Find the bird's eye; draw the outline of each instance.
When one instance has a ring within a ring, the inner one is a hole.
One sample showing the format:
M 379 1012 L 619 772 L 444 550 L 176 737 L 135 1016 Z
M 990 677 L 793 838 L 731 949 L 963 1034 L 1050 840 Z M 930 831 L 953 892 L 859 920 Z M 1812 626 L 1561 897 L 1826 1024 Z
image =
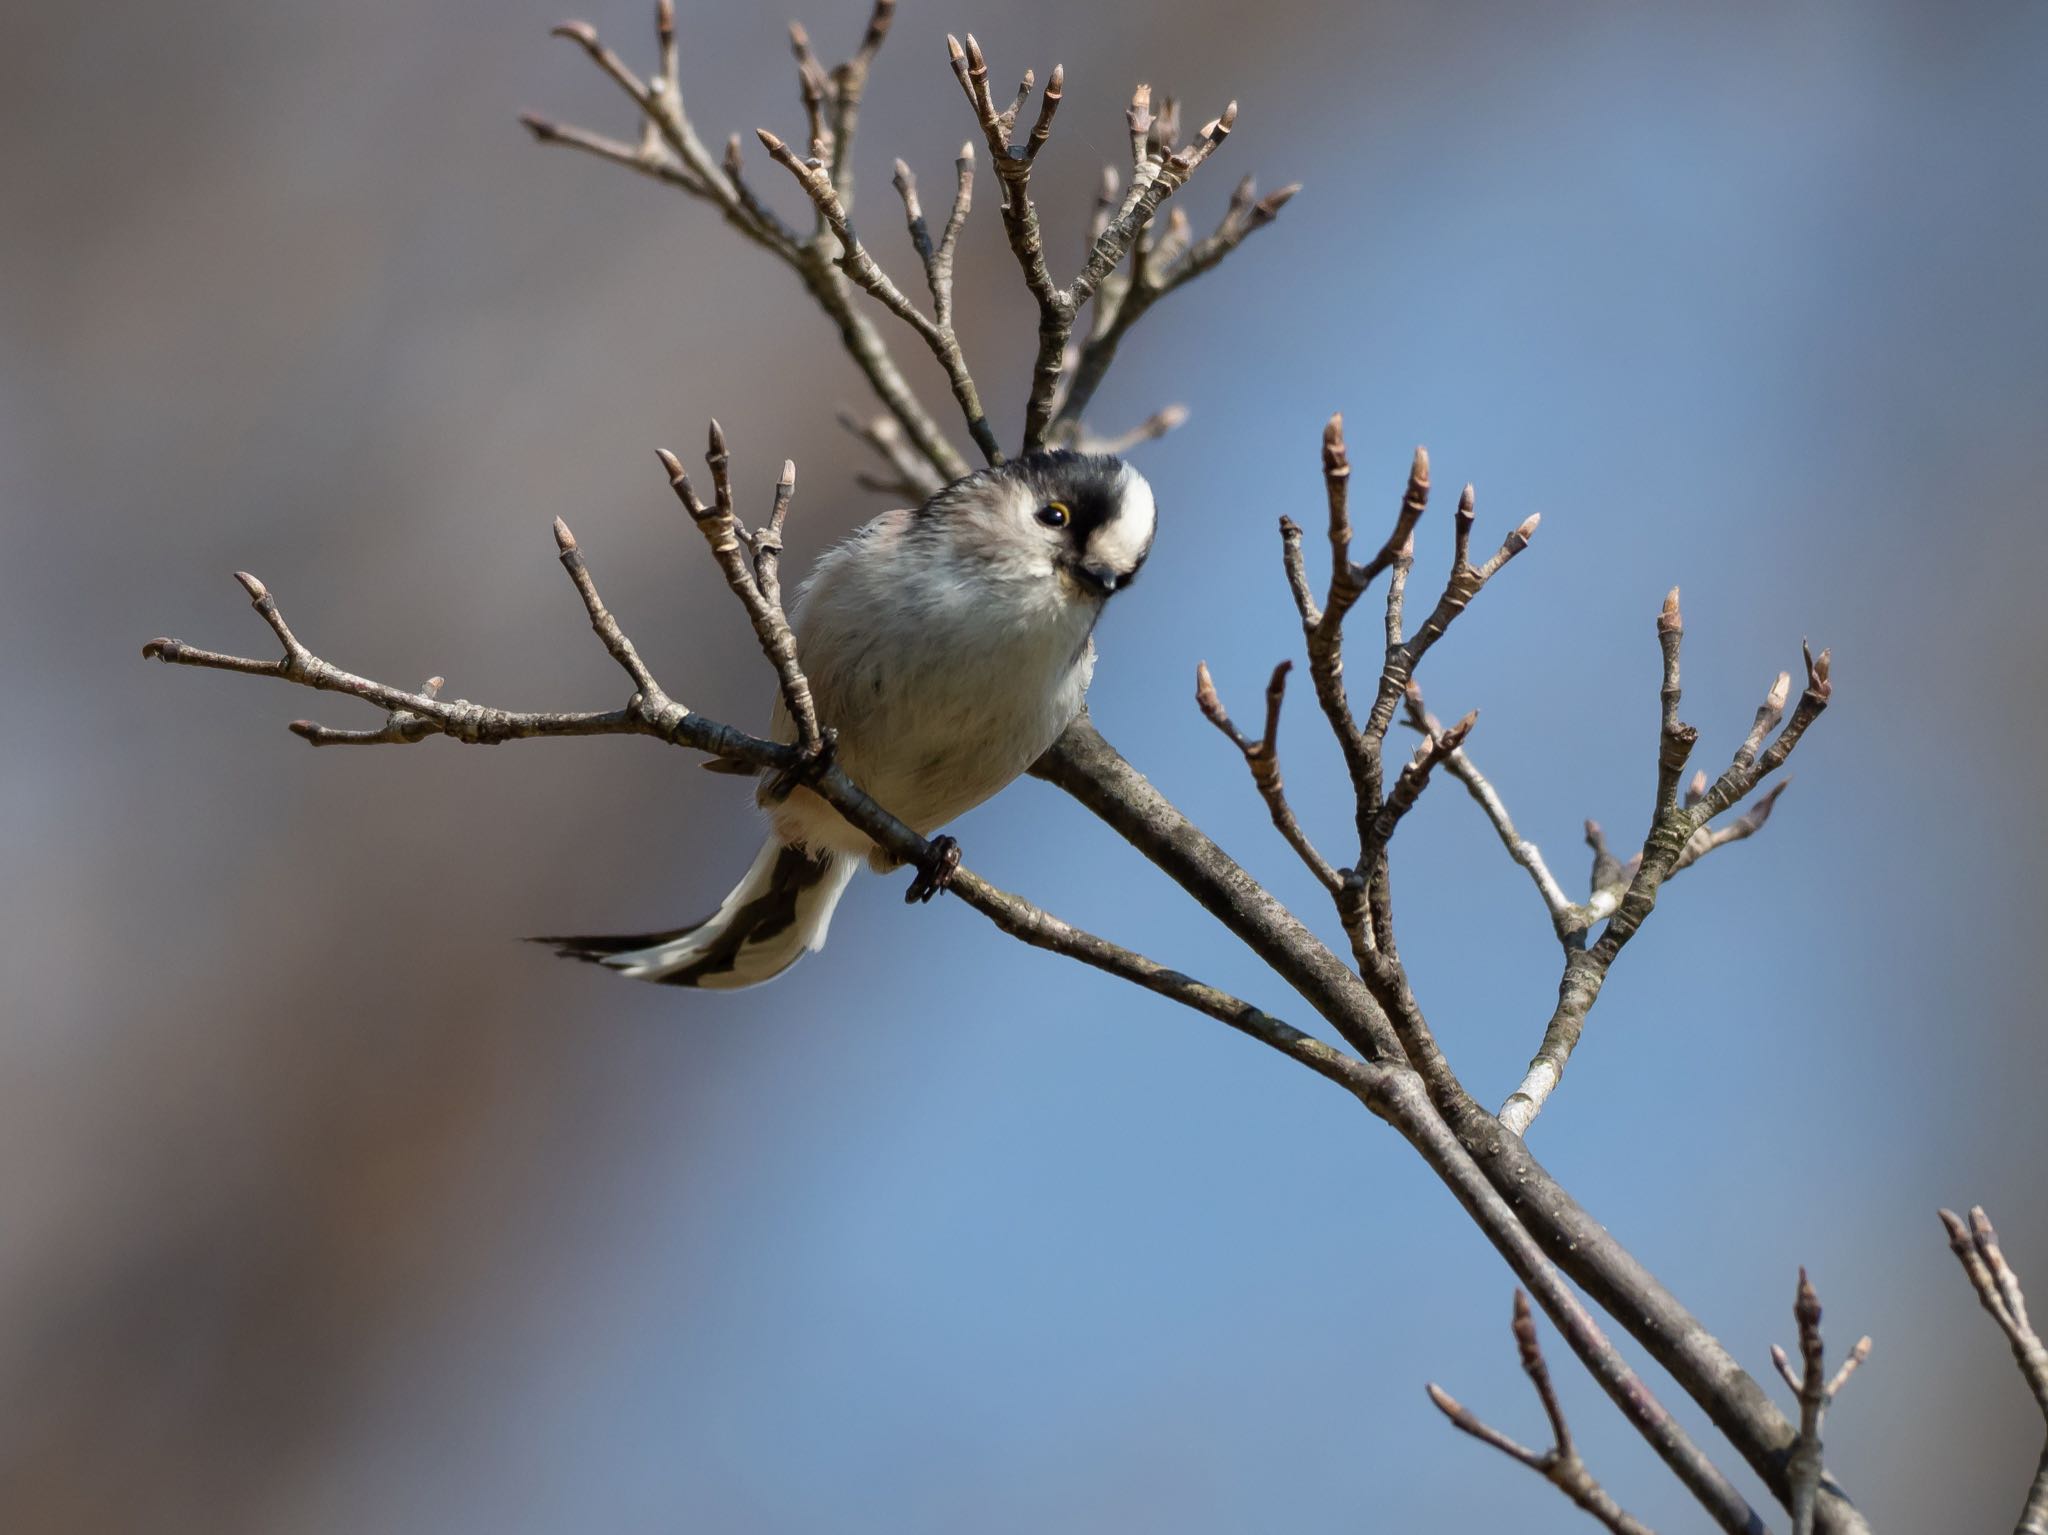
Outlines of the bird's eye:
M 1068 526 L 1070 519 L 1070 510 L 1064 503 L 1052 502 L 1037 510 L 1036 516 L 1038 521 L 1049 528 L 1060 529 Z

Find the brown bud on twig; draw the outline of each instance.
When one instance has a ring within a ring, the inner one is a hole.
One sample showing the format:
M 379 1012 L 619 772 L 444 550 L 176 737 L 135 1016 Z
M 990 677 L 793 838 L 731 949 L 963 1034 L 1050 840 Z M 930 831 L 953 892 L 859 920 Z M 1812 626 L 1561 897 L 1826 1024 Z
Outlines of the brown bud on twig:
M 1831 695 L 1831 650 L 1823 649 L 1816 658 L 1809 643 L 1803 640 L 1802 646 L 1808 677 L 1807 691 L 1824 703 Z
M 1153 119 L 1151 104 L 1151 86 L 1147 83 L 1138 83 L 1133 89 L 1130 104 L 1127 110 L 1127 120 L 1134 131 L 1148 129 Z
M 1325 427 L 1322 442 L 1322 455 L 1323 471 L 1326 477 L 1349 476 L 1350 469 L 1343 431 L 1343 417 L 1341 412 L 1332 415 Z
M 1426 448 L 1418 444 L 1413 457 L 1406 494 L 1408 500 L 1426 503 L 1430 482 L 1430 462 Z
M 1205 661 L 1198 662 L 1195 694 L 1198 707 L 1204 716 L 1221 728 L 1226 728 L 1223 722 L 1228 720 Z
M 1683 622 L 1680 604 L 1680 589 L 1675 585 L 1666 596 L 1660 611 L 1657 622 L 1657 629 L 1660 634 L 1664 633 L 1683 632 Z
M 1300 192 L 1302 184 L 1298 182 L 1283 186 L 1260 200 L 1252 209 L 1249 220 L 1252 227 L 1258 227 L 1270 222 L 1287 203 Z

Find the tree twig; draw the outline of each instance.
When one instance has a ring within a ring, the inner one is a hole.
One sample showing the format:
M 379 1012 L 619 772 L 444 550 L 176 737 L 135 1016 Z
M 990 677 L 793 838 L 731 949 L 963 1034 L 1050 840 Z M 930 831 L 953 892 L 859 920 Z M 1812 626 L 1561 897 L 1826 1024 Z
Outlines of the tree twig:
M 1301 189 L 1296 182 L 1260 198 L 1251 177 L 1242 180 L 1215 232 L 1176 255 L 1169 250 L 1144 252 L 1130 261 L 1131 278 L 1116 291 L 1113 303 L 1106 283 L 1098 298 L 1098 319 L 1065 382 L 1053 423 L 1054 431 L 1076 425 L 1090 404 L 1129 330 L 1162 299 L 1215 268 L 1250 235 L 1272 223 L 1280 211 Z
M 1543 1355 L 1526 1294 L 1518 1288 L 1514 1293 L 1513 1330 L 1521 1363 L 1539 1397 L 1551 1427 L 1552 1448 L 1543 1452 L 1533 1451 L 1486 1423 L 1433 1382 L 1427 1388 L 1431 1400 L 1457 1428 L 1537 1472 L 1615 1535 L 1655 1535 L 1648 1526 L 1626 1513 L 1593 1476 L 1577 1452 Z
M 1822 1308 L 1816 1292 L 1802 1266 L 1795 1295 L 1794 1313 L 1802 1367 L 1796 1372 L 1784 1349 L 1775 1344 L 1770 1348 L 1774 1365 L 1800 1404 L 1799 1432 L 1786 1462 L 1789 1485 L 1788 1507 L 1793 1521 L 1793 1535 L 1812 1535 L 1821 1489 L 1826 1479 L 1820 1430 L 1826 1409 L 1871 1351 L 1872 1340 L 1866 1335 L 1854 1346 L 1832 1379 L 1826 1375 L 1821 1330 Z
M 907 439 L 895 419 L 886 414 L 864 419 L 847 410 L 840 410 L 837 419 L 842 428 L 871 448 L 892 471 L 892 479 L 875 482 L 875 487 L 903 496 L 914 504 L 920 504 L 940 489 L 943 483 L 930 465 Z
M 1981 1205 L 1970 1209 L 1967 1220 L 1946 1209 L 1939 1211 L 1951 1247 L 1984 1308 L 2005 1335 L 2020 1372 L 2044 1417 L 2048 1419 L 2048 1346 L 2032 1326 L 2020 1280 L 2005 1258 L 1995 1230 Z M 2048 1535 L 2048 1443 L 2046 1443 L 2015 1528 L 2015 1535 Z
M 664 72 L 652 82 L 642 82 L 586 22 L 566 23 L 554 32 L 578 44 L 597 66 L 632 101 L 655 132 L 638 150 L 528 112 L 521 119 L 540 142 L 567 145 L 653 177 L 716 207 L 728 224 L 791 268 L 838 329 L 844 347 L 885 407 L 943 483 L 968 473 L 968 465 L 917 398 L 872 322 L 852 303 L 849 280 L 834 262 L 829 229 L 803 238 L 777 218 L 743 181 L 737 138 L 728 140 L 723 166 L 711 157 L 686 109 L 675 65 L 676 43 L 672 4 L 663 0 L 656 12 Z M 889 29 L 895 0 L 877 0 L 855 56 L 825 76 L 828 99 L 819 100 L 833 164 L 831 180 L 842 209 L 852 208 L 851 154 L 861 95 L 873 57 Z M 810 44 L 799 28 L 792 39 L 800 54 L 800 79 L 807 97 L 817 84 L 801 66 Z
M 817 160 L 801 160 L 773 132 L 760 128 L 756 133 L 775 161 L 788 169 L 812 201 L 841 248 L 836 262 L 847 277 L 904 321 L 922 338 L 944 371 L 971 434 L 989 464 L 1001 464 L 1004 458 L 984 411 L 962 349 L 948 317 L 942 321 L 925 316 L 885 272 L 860 242 L 828 169 Z
M 714 419 L 709 426 L 706 462 L 713 480 L 714 501 L 708 506 L 697 496 L 678 457 L 666 450 L 657 450 L 672 490 L 706 540 L 712 555 L 747 614 L 762 651 L 776 671 L 785 705 L 796 730 L 799 752 L 808 759 L 823 749 L 823 736 L 808 683 L 800 666 L 794 636 L 780 603 L 774 556 L 779 555 L 781 523 L 794 487 L 794 464 L 786 460 L 769 528 L 772 542 L 760 545 L 751 541 L 735 513 L 728 446 L 720 426 Z M 758 567 L 764 551 L 770 551 L 765 582 Z M 744 550 L 752 546 L 757 567 L 750 570 Z
M 1266 692 L 1266 712 L 1262 735 L 1256 740 L 1246 737 L 1232 722 L 1217 693 L 1206 663 L 1198 663 L 1196 697 L 1201 713 L 1239 750 L 1276 828 L 1315 878 L 1335 897 L 1342 891 L 1343 881 L 1337 870 L 1318 852 L 1301 827 L 1286 797 L 1277 752 L 1277 733 L 1291 661 L 1283 661 L 1274 668 Z
M 1560 937 L 1570 931 L 1573 904 L 1549 869 L 1537 844 L 1520 835 L 1501 796 L 1461 746 L 1444 756 L 1444 767 L 1463 784 L 1474 801 L 1480 806 L 1512 860 L 1528 872 Z M 1441 734 L 1443 727 L 1427 709 L 1420 686 L 1411 678 L 1403 692 L 1410 724 L 1427 737 Z
M 1078 274 L 1065 285 L 1054 279 L 1048 264 L 1042 227 L 1028 187 L 1032 168 L 1048 137 L 1065 88 L 1063 65 L 1052 69 L 1034 126 L 1022 143 L 1013 142 L 1013 132 L 1029 93 L 1030 76 L 1009 111 L 998 109 L 989 87 L 989 66 L 976 38 L 970 33 L 964 43 L 949 34 L 947 41 L 952 68 L 986 141 L 1002 193 L 1001 211 L 1007 237 L 1039 312 L 1038 343 L 1027 402 L 1023 447 L 1029 452 L 1047 444 L 1060 396 L 1067 348 L 1079 312 L 1131 251 L 1157 208 L 1193 175 L 1230 133 L 1238 110 L 1234 100 L 1187 145 L 1174 151 L 1151 142 L 1150 87 L 1139 86 L 1127 116 L 1133 126 L 1134 172 L 1128 195 L 1103 221 Z M 1242 240 L 1249 227 L 1229 242 L 1230 248 Z M 1068 407 L 1078 411 L 1076 402 L 1068 391 Z
M 1697 731 L 1678 720 L 1679 651 L 1684 625 L 1675 588 L 1658 614 L 1657 633 L 1664 660 L 1656 813 L 1634 867 L 1619 871 L 1627 876 L 1597 941 L 1567 948 L 1557 1003 L 1522 1082 L 1501 1108 L 1500 1121 L 1517 1134 L 1525 1134 L 1554 1090 L 1584 1030 L 1586 1018 L 1616 957 L 1653 910 L 1663 881 L 1710 849 L 1749 836 L 1770 813 L 1767 802 L 1750 812 L 1748 829 L 1729 827 L 1701 838 L 1714 818 L 1747 796 L 1765 776 L 1779 768 L 1832 697 L 1831 656 L 1805 651 L 1807 685 L 1791 715 L 1767 748 L 1763 744 L 1783 714 L 1790 678 L 1781 673 L 1758 710 L 1749 733 L 1722 775 L 1692 805 L 1678 803 L 1678 780 Z

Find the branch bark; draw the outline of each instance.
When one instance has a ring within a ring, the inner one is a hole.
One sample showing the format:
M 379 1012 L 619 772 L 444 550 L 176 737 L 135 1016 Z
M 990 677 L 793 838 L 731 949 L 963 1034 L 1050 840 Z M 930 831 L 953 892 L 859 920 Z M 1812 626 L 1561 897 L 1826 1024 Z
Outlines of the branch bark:
M 1997 1234 L 1982 1206 L 1972 1207 L 1966 1221 L 1947 1208 L 1939 1212 L 1952 1248 L 1980 1301 L 2008 1341 L 2021 1374 L 2044 1417 L 2048 1420 L 2048 1346 L 2032 1326 L 2020 1281 L 2005 1259 Z M 2048 1441 L 2044 1447 L 2015 1528 L 2015 1535 L 2048 1535 Z

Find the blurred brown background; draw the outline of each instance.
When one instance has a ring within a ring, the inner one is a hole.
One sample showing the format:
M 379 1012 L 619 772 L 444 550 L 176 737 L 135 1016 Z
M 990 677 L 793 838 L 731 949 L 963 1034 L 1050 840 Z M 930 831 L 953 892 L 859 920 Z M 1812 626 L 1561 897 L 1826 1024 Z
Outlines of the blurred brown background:
M 1507 1277 L 1434 1186 L 1344 1104 L 1222 1034 L 998 939 L 957 906 L 904 915 L 891 888 L 863 886 L 821 957 L 766 992 L 711 1000 L 610 983 L 513 943 L 524 932 L 672 922 L 712 903 L 746 862 L 756 830 L 734 786 L 639 741 L 309 753 L 283 722 L 372 723 L 342 702 L 138 661 L 151 634 L 268 655 L 229 570 L 257 571 L 319 653 L 366 674 L 514 707 L 609 706 L 621 691 L 552 556 L 551 517 L 576 527 L 607 598 L 675 693 L 715 716 L 758 725 L 767 676 L 652 463 L 718 414 L 761 497 L 786 452 L 800 462 L 793 565 L 875 510 L 831 414 L 859 385 L 793 284 L 694 204 L 520 133 L 522 107 L 626 134 L 625 106 L 531 3 L 12 6 L 0 59 L 0 518 L 1 853 L 0 1528 L 24 1531 L 1390 1529 L 1578 1529 L 1574 1511 L 1434 1420 L 1424 1378 L 1535 1434 L 1507 1341 Z M 1688 876 L 1627 962 L 1535 1141 L 1560 1174 L 1757 1369 L 1789 1331 L 1793 1264 L 1815 1268 L 1837 1347 L 1870 1330 L 1878 1351 L 1830 1422 L 1834 1466 L 1887 1530 L 2003 1528 L 2039 1445 L 2021 1385 L 1941 1244 L 1932 1206 L 1985 1200 L 2048 1305 L 2039 887 L 2044 443 L 2042 9 L 2023 5 L 1642 8 L 1287 4 L 904 4 L 863 119 L 864 232 L 908 279 L 885 173 L 900 152 L 938 189 L 968 124 L 938 40 L 972 26 L 1007 74 L 1066 60 L 1068 100 L 1041 180 L 1070 252 L 1133 79 L 1180 91 L 1197 122 L 1236 94 L 1241 131 L 1187 196 L 1199 226 L 1243 169 L 1309 184 L 1276 227 L 1149 321 L 1099 408 L 1106 428 L 1182 398 L 1194 423 L 1144 455 L 1168 516 L 1160 556 L 1106 624 L 1096 711 L 1127 751 L 1306 909 L 1249 793 L 1184 697 L 1199 655 L 1243 711 L 1291 628 L 1270 542 L 1273 514 L 1314 515 L 1319 422 L 1345 408 L 1366 505 L 1426 439 L 1446 484 L 1477 479 L 1487 528 L 1545 512 L 1538 548 L 1432 663 L 1439 710 L 1485 709 L 1475 751 L 1563 866 L 1585 814 L 1626 828 L 1650 789 L 1656 601 L 1675 578 L 1687 588 L 1689 714 L 1722 753 L 1804 631 L 1836 647 L 1840 689 L 1769 835 Z M 1539 912 L 1467 806 L 1446 795 L 1417 814 L 1405 942 L 1459 1063 L 1497 1099 L 1533 1045 L 1555 976 Z M 968 820 L 967 855 L 996 878 L 1276 1007 L 1288 1001 L 1058 796 L 1026 784 Z M 686 90 L 705 135 L 801 124 L 775 7 L 682 3 Z M 965 332 L 997 420 L 1015 422 L 1030 333 L 985 183 L 960 275 Z M 1566 1383 L 1594 1464 L 1625 1503 L 1672 1529 L 1702 1522 L 1582 1380 Z M 1335 828 L 1338 777 L 1298 719 L 1289 782 Z M 653 46 L 643 7 L 607 1 L 589 15 L 643 69 Z M 804 17 L 836 58 L 863 8 L 834 0 Z

